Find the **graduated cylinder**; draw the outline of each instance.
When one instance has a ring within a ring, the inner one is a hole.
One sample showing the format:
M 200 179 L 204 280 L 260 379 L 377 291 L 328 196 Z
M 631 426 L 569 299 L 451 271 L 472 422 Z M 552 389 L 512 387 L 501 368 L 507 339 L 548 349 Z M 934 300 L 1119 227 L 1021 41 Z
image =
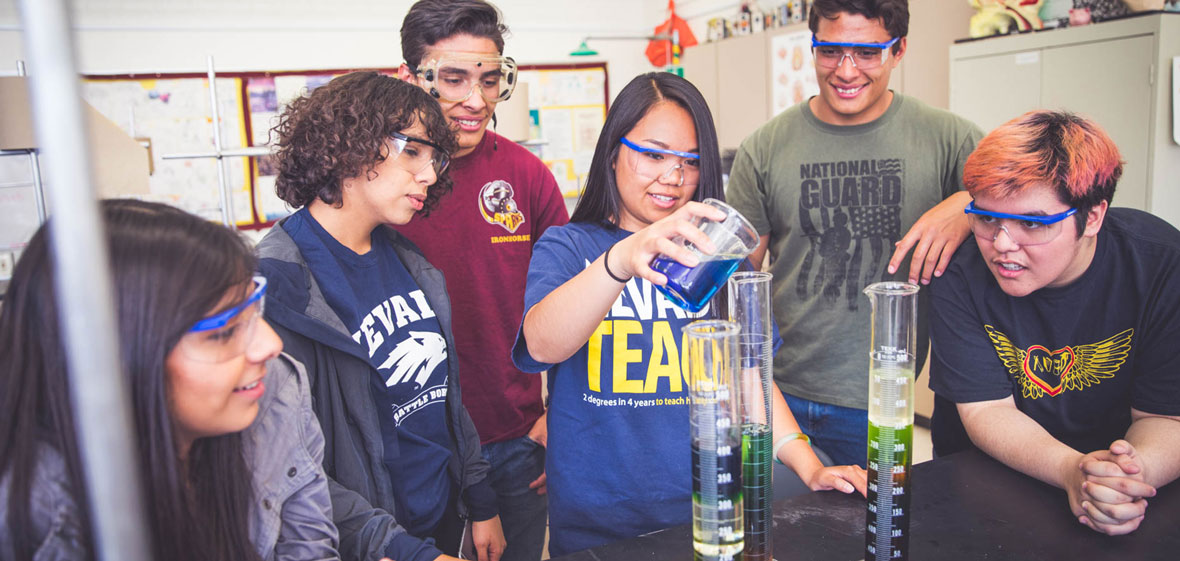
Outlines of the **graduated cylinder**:
M 910 490 L 915 362 L 917 319 L 916 315 L 918 286 L 908 283 L 884 282 L 871 285 L 864 290 L 872 306 L 870 356 L 867 460 L 868 464 L 868 482 L 865 545 L 866 560 L 882 561 L 908 559 Z
M 741 459 L 741 402 L 737 376 L 738 366 L 737 336 L 741 329 L 730 321 L 708 320 L 694 322 L 683 328 L 685 353 L 690 394 L 690 408 L 693 484 L 693 525 L 694 559 L 702 561 L 731 561 L 740 559 L 743 546 L 743 513 Z
M 770 561 L 772 553 L 772 440 L 772 355 L 771 274 L 762 272 L 737 272 L 729 280 L 729 320 L 739 325 L 738 343 L 742 400 L 741 417 L 744 515 L 744 545 L 743 556 L 746 561 Z

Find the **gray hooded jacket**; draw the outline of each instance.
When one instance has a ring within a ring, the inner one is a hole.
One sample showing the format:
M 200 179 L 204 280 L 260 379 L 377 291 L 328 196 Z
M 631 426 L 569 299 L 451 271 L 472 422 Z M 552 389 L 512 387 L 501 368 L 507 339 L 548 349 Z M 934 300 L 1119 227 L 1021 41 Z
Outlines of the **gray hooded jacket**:
M 370 395 L 369 382 L 373 368 L 363 348 L 354 339 L 328 303 L 293 239 L 285 232 L 280 221 L 259 243 L 260 269 L 269 281 L 264 316 L 284 341 L 284 349 L 308 368 L 314 407 L 325 436 L 324 468 L 329 478 L 334 519 L 340 534 L 340 552 L 343 559 L 380 559 L 395 536 L 406 532 L 392 517 L 395 507 L 394 490 L 384 462 L 384 448 L 376 405 Z M 448 353 L 448 391 L 446 405 L 452 452 L 448 471 L 464 499 L 472 486 L 485 482 L 490 467 L 481 454 L 478 434 L 461 400 L 457 353 Z M 449 349 L 454 349 L 450 302 L 442 273 L 431 265 L 413 244 L 391 228 L 381 227 L 390 244 L 435 311 Z M 459 515 L 467 519 L 469 509 L 460 499 Z

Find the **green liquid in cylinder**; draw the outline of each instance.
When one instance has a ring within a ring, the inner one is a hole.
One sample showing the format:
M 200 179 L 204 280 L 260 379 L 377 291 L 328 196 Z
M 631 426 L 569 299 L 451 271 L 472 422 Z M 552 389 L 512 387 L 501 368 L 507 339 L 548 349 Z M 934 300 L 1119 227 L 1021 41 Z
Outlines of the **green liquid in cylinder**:
M 771 507 L 773 496 L 771 483 L 772 475 L 772 434 L 769 426 L 762 424 L 744 424 L 742 434 L 744 521 L 744 537 L 745 545 L 743 553 L 745 561 L 768 561 L 772 560 L 771 541 L 772 516 Z
M 908 558 L 910 494 L 909 474 L 912 460 L 913 390 L 913 362 L 891 364 L 874 361 L 870 376 L 870 405 L 868 415 L 868 477 L 865 545 L 866 561 L 904 560 Z

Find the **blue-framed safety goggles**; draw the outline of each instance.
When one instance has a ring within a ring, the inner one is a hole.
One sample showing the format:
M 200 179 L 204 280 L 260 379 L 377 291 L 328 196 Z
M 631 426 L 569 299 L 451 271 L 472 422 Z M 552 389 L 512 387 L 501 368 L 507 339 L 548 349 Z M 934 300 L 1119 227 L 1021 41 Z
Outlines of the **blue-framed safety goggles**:
M 1061 221 L 1077 212 L 1077 208 L 1072 208 L 1063 212 L 1051 215 L 1023 215 L 1003 213 L 983 210 L 976 208 L 973 200 L 964 208 L 964 213 L 976 215 L 1022 221 L 1034 222 L 1043 225 L 1050 225 Z
M 889 41 L 880 43 L 862 42 L 829 42 L 819 41 L 813 33 L 811 40 L 811 45 L 813 56 L 817 65 L 822 67 L 831 69 L 838 68 L 846 57 L 851 59 L 854 67 L 863 70 L 868 70 L 879 67 L 888 57 L 891 47 L 899 41 L 901 37 L 895 37 Z M 846 48 L 852 52 L 845 52 Z
M 968 215 L 971 228 L 975 237 L 994 242 L 1002 229 L 1013 242 L 1021 246 L 1039 245 L 1047 243 L 1057 238 L 1061 231 L 1060 222 L 1077 213 L 1077 208 L 1072 208 L 1066 211 L 1051 215 L 1023 215 L 1003 213 L 983 210 L 976 208 L 973 200 L 964 208 L 964 213 Z M 1013 223 L 1011 228 L 1005 223 L 1007 220 Z
M 699 154 L 694 153 L 648 147 L 638 145 L 630 141 L 627 138 L 623 137 L 620 139 L 621 143 L 632 149 L 642 153 L 654 153 L 677 156 L 685 159 L 700 160 Z
M 253 280 L 255 287 L 251 295 L 244 301 L 238 305 L 217 314 L 201 320 L 196 323 L 188 332 L 199 332 L 217 329 L 225 326 L 235 317 L 255 303 L 260 301 L 265 294 L 267 286 L 267 281 L 265 277 L 261 276 L 254 276 Z
M 622 137 L 620 142 L 632 150 L 633 154 L 625 159 L 630 166 L 639 176 L 658 181 L 671 182 L 675 172 L 679 170 L 679 180 L 675 184 L 679 186 L 696 186 L 699 182 L 699 168 L 700 158 L 699 154 L 666 149 L 642 146 Z

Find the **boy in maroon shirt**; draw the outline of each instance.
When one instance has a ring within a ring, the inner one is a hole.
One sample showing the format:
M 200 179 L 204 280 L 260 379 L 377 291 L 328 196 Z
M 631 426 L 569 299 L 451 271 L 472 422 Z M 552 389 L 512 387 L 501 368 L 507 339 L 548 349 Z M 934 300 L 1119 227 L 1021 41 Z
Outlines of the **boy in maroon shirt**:
M 507 545 L 502 560 L 539 560 L 542 552 L 547 515 L 544 471 L 545 411 L 541 396 L 542 377 L 515 369 L 509 355 L 523 311 L 525 282 L 533 244 L 549 226 L 568 223 L 568 214 L 557 183 L 546 166 L 531 152 L 487 129 L 497 103 L 510 97 L 517 77 L 514 60 L 502 56 L 504 27 L 497 8 L 481 0 L 420 0 L 408 11 L 401 30 L 403 62 L 398 76 L 431 92 L 456 130 L 460 146 L 448 168 L 455 187 L 426 220 L 417 218 L 397 229 L 419 246 L 432 264 L 444 272 L 454 311 L 454 333 L 460 365 L 463 400 L 479 432 L 483 453 L 492 466 L 490 479 L 495 490 Z

